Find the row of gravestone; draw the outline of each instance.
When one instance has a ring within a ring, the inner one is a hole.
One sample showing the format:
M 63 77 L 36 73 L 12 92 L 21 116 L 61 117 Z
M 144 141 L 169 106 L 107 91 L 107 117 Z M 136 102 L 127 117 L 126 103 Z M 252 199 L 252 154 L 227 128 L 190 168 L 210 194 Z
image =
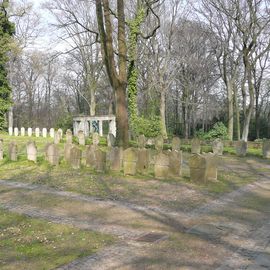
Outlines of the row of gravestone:
M 20 129 L 16 127 L 13 129 L 14 128 L 9 128 L 9 135 L 12 136 L 28 136 L 30 137 L 34 135 L 36 137 L 38 137 L 43 136 L 41 137 L 46 138 L 49 136 L 52 138 L 54 138 L 56 132 L 54 128 L 50 128 L 49 130 L 46 128 L 41 128 L 43 129 L 37 128 L 34 129 L 29 127 L 27 130 L 23 127 L 22 127 Z M 63 131 L 62 129 L 58 129 L 57 132 L 63 136 Z

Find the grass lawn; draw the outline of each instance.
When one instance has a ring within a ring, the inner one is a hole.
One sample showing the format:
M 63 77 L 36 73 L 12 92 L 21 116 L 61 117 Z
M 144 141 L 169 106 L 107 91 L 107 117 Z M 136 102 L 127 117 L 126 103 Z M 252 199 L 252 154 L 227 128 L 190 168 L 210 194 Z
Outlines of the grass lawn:
M 91 255 L 107 245 L 111 244 L 115 241 L 112 236 L 90 231 L 85 231 L 64 225 L 55 224 L 38 219 L 34 219 L 21 215 L 8 212 L 0 208 L 0 269 L 4 270 L 23 269 L 40 270 L 53 269 L 61 265 L 66 264 L 80 257 Z

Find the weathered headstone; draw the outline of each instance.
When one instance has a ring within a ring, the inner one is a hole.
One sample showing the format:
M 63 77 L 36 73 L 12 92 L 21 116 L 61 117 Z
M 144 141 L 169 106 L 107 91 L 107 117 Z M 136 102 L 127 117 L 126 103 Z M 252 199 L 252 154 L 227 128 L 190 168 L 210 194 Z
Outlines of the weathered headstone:
M 162 136 L 160 135 L 156 137 L 155 140 L 155 149 L 158 151 L 162 151 L 163 149 L 164 140 Z
M 182 151 L 178 151 L 174 150 L 170 152 L 169 153 L 169 176 L 178 178 L 177 177 L 181 176 L 182 170 Z
M 40 136 L 40 130 L 41 129 L 37 128 L 35 130 L 35 136 L 38 137 Z
M 72 146 L 73 148 L 73 145 L 69 143 L 66 143 L 64 146 L 64 159 L 69 162 L 70 161 L 71 151 L 70 153 Z
M 198 182 L 205 182 L 210 181 L 217 180 L 217 156 L 212 154 L 203 154 L 205 155 L 197 154 L 193 154 L 189 160 L 190 174 L 191 181 Z
M 12 161 L 17 161 L 17 157 L 18 151 L 17 144 L 15 142 L 11 142 L 9 145 L 8 153 L 9 155 L 9 159 Z
M 26 146 L 27 155 L 27 159 L 30 161 L 32 161 L 36 162 L 37 160 L 37 148 L 35 142 L 29 141 Z
M 47 152 L 50 145 L 52 145 L 52 143 L 47 143 L 44 148 L 44 156 L 46 161 L 48 161 Z
M 60 141 L 63 137 L 63 131 L 60 127 L 60 129 L 58 129 L 57 133 L 59 133 L 60 139 Z
M 20 134 L 21 132 L 21 136 L 25 136 L 25 128 L 23 127 L 21 127 Z
M 47 128 L 43 128 L 42 131 L 42 136 L 43 138 L 47 138 Z
M 172 151 L 180 151 L 180 144 L 181 142 L 179 137 L 174 137 L 172 140 Z
M 107 137 L 107 146 L 110 147 L 114 147 L 115 145 L 116 138 L 115 137 L 112 133 L 109 133 Z
M 156 156 L 154 168 L 155 177 L 158 178 L 167 178 L 169 174 L 169 169 L 170 163 L 169 156 L 166 154 L 162 152 L 161 152 Z
M 107 153 L 106 159 L 106 163 L 108 170 L 120 172 L 123 166 L 123 148 L 119 147 L 111 147 Z
M 124 174 L 127 175 L 135 175 L 136 173 L 137 164 L 138 158 L 138 154 L 136 149 L 132 148 L 127 148 L 129 149 L 124 150 L 123 156 L 123 160 Z
M 213 154 L 220 156 L 224 155 L 223 154 L 223 151 L 224 147 L 223 143 L 220 139 L 216 139 L 212 142 L 212 146 Z
M 66 132 L 66 143 L 68 144 L 72 144 L 72 132 L 69 128 Z
M 247 142 L 246 142 L 242 140 L 241 141 L 237 141 L 235 146 L 236 154 L 237 156 L 242 157 L 246 156 L 247 150 Z
M 146 139 L 144 135 L 139 135 L 138 140 L 138 148 L 145 148 L 146 143 Z
M 50 137 L 53 138 L 54 138 L 54 134 L 55 134 L 54 128 L 50 128 L 49 133 L 50 133 Z
M 102 151 L 101 149 L 97 148 L 95 151 L 95 168 L 97 172 L 104 172 L 106 169 L 106 152 Z
M 137 172 L 141 174 L 146 174 L 148 172 L 149 164 L 149 150 L 144 148 L 139 148 L 138 151 L 138 155 L 137 168 Z
M 16 126 L 14 129 L 14 136 L 18 136 L 19 134 L 19 130 Z
M 59 144 L 60 142 L 61 137 L 60 139 L 60 133 L 59 132 L 55 132 L 54 137 L 54 144 Z
M 13 134 L 13 127 L 9 127 L 8 130 L 9 136 L 12 136 Z
M 201 150 L 201 142 L 198 138 L 194 138 L 191 142 L 191 153 L 194 154 L 200 154 Z
M 97 146 L 93 145 L 89 145 L 88 147 L 87 145 L 86 152 L 86 166 L 91 168 L 94 169 L 95 169 L 96 159 L 95 151 L 97 150 Z
M 263 140 L 262 150 L 263 158 L 265 158 L 270 159 L 270 140 Z
M 33 128 L 28 128 L 27 131 L 28 136 L 31 137 L 33 132 L 32 129 Z
M 98 145 L 99 143 L 99 138 L 100 140 L 99 135 L 99 134 L 95 132 L 92 134 L 92 141 L 93 145 Z
M 3 139 L 0 139 L 0 160 L 3 160 L 4 152 L 4 150 Z
M 78 148 L 74 146 L 70 149 L 70 155 L 69 162 L 72 168 L 75 169 L 79 169 L 81 166 L 81 161 L 82 151 Z
M 50 144 L 47 149 L 46 157 L 47 155 L 47 160 L 51 165 L 55 166 L 59 164 L 60 159 L 60 155 L 59 150 L 55 144 Z
M 85 145 L 85 136 L 83 131 L 81 130 L 79 130 L 78 133 L 77 137 L 78 136 L 79 145 Z

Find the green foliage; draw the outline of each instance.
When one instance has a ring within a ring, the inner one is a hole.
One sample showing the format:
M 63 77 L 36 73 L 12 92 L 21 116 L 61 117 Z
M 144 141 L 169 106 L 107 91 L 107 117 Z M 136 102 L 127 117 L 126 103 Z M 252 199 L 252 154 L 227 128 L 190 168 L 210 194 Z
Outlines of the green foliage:
M 147 137 L 155 137 L 161 134 L 161 121 L 159 116 L 153 116 L 150 118 L 146 118 L 137 116 L 131 123 L 131 126 L 132 130 L 136 136 L 139 135 L 143 134 L 144 135 Z
M 15 31 L 15 27 L 13 23 L 9 22 L 7 15 L 6 8 L 8 7 L 9 1 L 5 0 L 0 4 L 0 131 L 5 127 L 5 114 L 9 109 L 11 105 L 11 89 L 8 81 L 7 74 L 6 65 L 8 61 L 8 53 L 11 47 L 11 38 Z
M 67 115 L 63 118 L 59 119 L 56 125 L 57 128 L 59 128 L 63 129 L 64 133 L 67 129 L 72 129 L 73 127 L 73 119 L 72 115 Z
M 196 136 L 201 139 L 206 140 L 211 140 L 219 138 L 223 140 L 227 140 L 228 138 L 228 131 L 226 126 L 221 122 L 217 122 L 213 127 L 213 128 L 206 133 L 205 133 L 201 130 L 200 129 L 197 133 L 196 131 Z

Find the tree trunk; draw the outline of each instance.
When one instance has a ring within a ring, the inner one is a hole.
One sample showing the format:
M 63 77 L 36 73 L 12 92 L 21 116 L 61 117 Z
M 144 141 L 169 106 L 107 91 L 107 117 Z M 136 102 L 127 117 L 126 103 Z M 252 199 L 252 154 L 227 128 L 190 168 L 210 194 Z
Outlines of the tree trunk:
M 165 116 L 166 109 L 166 105 L 165 103 L 166 99 L 166 95 L 164 90 L 161 91 L 160 104 L 160 109 L 161 125 L 161 131 L 163 138 L 167 139 L 166 120 L 166 114 Z
M 128 135 L 128 114 L 126 100 L 126 86 L 125 84 L 123 85 L 119 85 L 116 90 L 115 92 L 116 104 L 116 122 L 117 134 L 116 138 L 118 145 L 123 147 L 126 148 L 128 147 L 129 136 Z
M 237 140 L 239 141 L 241 137 L 241 131 L 240 120 L 239 107 L 236 89 L 234 91 L 234 96 L 235 112 L 236 124 L 236 128 Z
M 228 80 L 227 85 L 228 103 L 228 136 L 230 141 L 234 140 L 233 139 L 233 126 L 234 122 L 233 105 L 233 82 L 230 80 Z

